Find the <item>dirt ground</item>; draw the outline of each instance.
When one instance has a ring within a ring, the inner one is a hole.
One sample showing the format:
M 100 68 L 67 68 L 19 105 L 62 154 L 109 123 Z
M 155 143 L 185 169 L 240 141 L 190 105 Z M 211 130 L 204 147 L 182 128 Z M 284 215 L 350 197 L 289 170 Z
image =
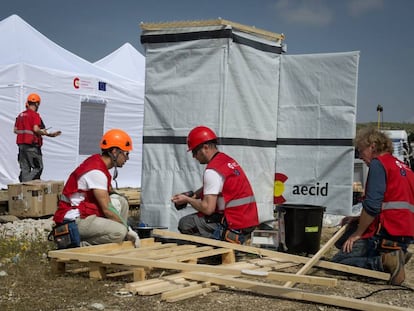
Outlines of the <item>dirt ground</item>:
M 119 292 L 127 282 L 131 282 L 130 278 L 104 280 L 100 281 L 88 279 L 87 274 L 67 274 L 58 276 L 51 273 L 51 268 L 46 254 L 47 248 L 52 249 L 54 245 L 41 243 L 34 247 L 21 245 L 17 246 L 0 239 L 0 252 L 3 259 L 12 253 L 5 254 L 6 250 L 15 247 L 14 252 L 19 251 L 21 255 L 0 265 L 0 310 L 32 310 L 54 311 L 61 310 L 104 310 L 108 311 L 133 310 L 167 310 L 171 311 L 186 310 L 218 310 L 222 311 L 229 310 L 235 311 L 256 310 L 315 310 L 319 311 L 338 310 L 349 310 L 320 304 L 315 304 L 264 296 L 234 289 L 222 288 L 216 292 L 178 302 L 170 303 L 162 301 L 159 295 L 152 296 L 120 295 Z M 382 281 L 341 274 L 323 269 L 313 269 L 311 274 L 338 278 L 338 286 L 331 288 L 327 288 L 319 286 L 299 285 L 295 286 L 314 293 L 338 295 L 343 297 L 362 298 L 368 301 L 373 301 L 406 308 L 414 308 L 414 259 L 406 265 L 406 280 L 403 286 L 391 286 Z M 330 238 L 336 229 L 330 228 L 323 228 L 321 245 Z M 329 259 L 336 249 L 332 249 L 325 257 Z M 8 248 L 3 245 L 9 243 Z

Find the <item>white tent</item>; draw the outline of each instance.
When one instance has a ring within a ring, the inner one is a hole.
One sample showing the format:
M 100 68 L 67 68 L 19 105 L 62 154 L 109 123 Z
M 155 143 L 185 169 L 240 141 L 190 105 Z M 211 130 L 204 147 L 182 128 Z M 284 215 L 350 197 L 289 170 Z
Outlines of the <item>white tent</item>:
M 141 187 L 141 153 L 136 152 L 137 146 L 141 145 L 143 114 L 143 97 L 144 87 L 143 83 L 124 78 L 96 66 L 62 48 L 44 36 L 15 14 L 0 22 L 0 103 L 1 107 L 0 116 L 3 132 L 0 142 L 0 188 L 6 188 L 8 184 L 18 182 L 19 169 L 17 159 L 18 152 L 13 131 L 14 120 L 18 113 L 24 109 L 24 103 L 28 93 L 38 92 L 42 99 L 39 111 L 47 127 L 53 127 L 49 130 L 62 130 L 62 135 L 55 138 L 45 138 L 43 149 L 44 170 L 41 179 L 48 180 L 66 180 L 71 171 L 90 154 L 99 152 L 99 139 L 103 132 L 111 128 L 122 128 L 131 135 L 135 148 L 124 168 L 119 170 L 118 187 Z
M 110 54 L 103 58 L 95 62 L 94 64 L 102 68 L 132 80 L 139 81 L 143 83 L 145 82 L 145 57 L 138 51 L 129 43 L 126 43 Z

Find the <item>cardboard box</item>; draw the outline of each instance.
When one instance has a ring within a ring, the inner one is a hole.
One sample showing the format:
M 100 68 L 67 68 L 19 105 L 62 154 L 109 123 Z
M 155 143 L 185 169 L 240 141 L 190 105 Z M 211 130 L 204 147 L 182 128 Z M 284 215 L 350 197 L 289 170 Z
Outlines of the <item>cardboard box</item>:
M 19 217 L 39 217 L 53 215 L 57 208 L 58 200 L 58 196 L 62 193 L 64 182 L 62 181 L 50 181 L 35 180 L 17 184 L 12 184 L 8 185 L 8 206 L 9 214 Z

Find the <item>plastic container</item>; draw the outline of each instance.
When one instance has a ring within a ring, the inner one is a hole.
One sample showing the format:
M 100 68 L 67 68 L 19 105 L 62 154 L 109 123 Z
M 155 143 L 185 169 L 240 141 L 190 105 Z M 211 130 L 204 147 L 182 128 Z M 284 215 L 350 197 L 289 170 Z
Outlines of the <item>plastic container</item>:
M 278 216 L 279 218 L 281 216 L 280 212 L 284 213 L 285 233 L 285 241 L 287 248 L 287 253 L 296 254 L 316 254 L 320 248 L 320 244 L 323 216 L 326 207 L 313 205 L 289 204 L 284 204 L 277 206 Z

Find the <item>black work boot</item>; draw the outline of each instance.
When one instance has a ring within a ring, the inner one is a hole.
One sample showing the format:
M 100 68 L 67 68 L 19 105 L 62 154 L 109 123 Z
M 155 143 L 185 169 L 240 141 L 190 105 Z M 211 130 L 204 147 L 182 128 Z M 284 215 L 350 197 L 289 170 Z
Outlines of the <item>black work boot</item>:
M 393 252 L 383 254 L 381 257 L 383 267 L 384 271 L 388 272 L 391 274 L 390 278 L 389 283 L 393 285 L 400 285 L 404 282 L 405 278 L 405 271 L 404 267 L 405 257 L 401 249 Z

